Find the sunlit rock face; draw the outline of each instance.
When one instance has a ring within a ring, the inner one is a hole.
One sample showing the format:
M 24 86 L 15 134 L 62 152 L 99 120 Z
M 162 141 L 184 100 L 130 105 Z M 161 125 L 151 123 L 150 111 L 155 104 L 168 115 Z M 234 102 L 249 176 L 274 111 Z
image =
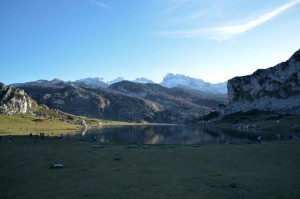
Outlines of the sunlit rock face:
M 275 66 L 267 69 L 262 69 L 258 70 L 251 75 L 230 79 L 227 86 L 228 90 L 228 95 L 231 105 L 229 108 L 233 111 L 245 111 L 251 109 L 255 109 L 271 111 L 276 111 L 288 113 L 300 113 L 300 50 L 298 50 L 290 59 Z
M 18 113 L 27 113 L 32 106 L 36 105 L 36 102 L 31 99 L 22 89 L 15 88 L 11 86 L 7 87 L 2 83 L 0 83 L 0 114 L 4 114 L 8 115 Z

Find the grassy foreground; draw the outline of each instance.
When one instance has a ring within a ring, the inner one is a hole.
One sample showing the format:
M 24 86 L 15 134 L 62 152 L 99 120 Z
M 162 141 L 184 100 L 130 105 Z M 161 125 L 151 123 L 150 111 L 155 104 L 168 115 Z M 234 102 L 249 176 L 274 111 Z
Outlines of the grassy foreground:
M 79 125 L 78 125 L 64 121 L 61 121 L 59 116 L 53 117 L 53 119 L 36 117 L 25 115 L 19 114 L 21 115 L 16 115 L 10 116 L 0 115 L 0 136 L 11 135 L 29 135 L 31 132 L 33 135 L 41 133 L 45 133 L 47 135 L 58 135 L 68 133 L 74 133 L 79 131 L 84 127 Z M 70 116 L 76 120 L 86 120 L 87 125 L 91 126 L 108 125 L 136 125 L 135 123 L 131 123 L 115 121 L 109 121 L 101 120 L 90 118 L 80 116 L 76 116 L 68 114 L 64 114 L 63 117 Z
M 16 137 L 13 144 L 8 144 L 8 138 L 3 136 L 0 145 L 0 199 L 9 198 L 97 198 L 165 198 L 281 198 L 300 198 L 300 141 L 294 141 L 279 143 L 269 143 L 238 145 L 209 145 L 197 147 L 189 146 L 176 146 L 172 148 L 164 146 L 151 146 L 147 148 L 142 148 L 125 149 L 124 145 L 107 144 L 101 149 L 92 149 L 93 142 L 83 142 L 72 140 L 60 140 L 52 139 L 40 140 L 36 143 L 28 137 Z M 54 163 L 61 163 L 65 165 L 65 169 L 52 169 L 48 168 Z M 115 158 L 121 159 L 116 162 Z

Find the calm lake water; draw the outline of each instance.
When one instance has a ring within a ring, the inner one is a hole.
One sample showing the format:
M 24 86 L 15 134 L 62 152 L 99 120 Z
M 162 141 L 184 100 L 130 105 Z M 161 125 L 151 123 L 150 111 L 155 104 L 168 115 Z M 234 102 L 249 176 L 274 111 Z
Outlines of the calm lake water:
M 224 130 L 211 126 L 180 126 L 176 125 L 152 126 L 146 125 L 148 126 L 105 126 L 98 128 L 94 128 L 90 129 L 85 132 L 83 137 L 88 140 L 92 140 L 95 135 L 97 141 L 111 143 L 141 144 L 185 144 L 189 145 L 202 144 L 216 144 L 239 143 L 246 143 L 257 142 L 257 139 L 260 134 L 243 132 L 235 130 Z M 277 134 L 277 135 L 262 136 L 262 141 L 266 141 L 286 139 L 281 135 Z M 74 135 L 78 138 L 82 138 L 82 133 L 78 133 L 80 134 Z

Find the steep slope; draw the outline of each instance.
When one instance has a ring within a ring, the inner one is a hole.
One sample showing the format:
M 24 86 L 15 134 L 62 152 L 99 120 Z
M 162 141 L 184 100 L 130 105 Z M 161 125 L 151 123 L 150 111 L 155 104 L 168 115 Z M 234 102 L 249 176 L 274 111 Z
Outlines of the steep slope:
M 160 84 L 161 85 L 169 88 L 178 87 L 198 90 L 206 93 L 215 94 L 226 94 L 227 92 L 226 83 L 210 84 L 212 83 L 204 82 L 203 80 L 189 77 L 184 75 L 177 74 L 175 75 L 171 73 L 170 73 L 165 76 L 163 80 Z
M 15 88 L 12 86 L 7 87 L 2 83 L 0 81 L 0 114 L 11 115 L 9 114 L 23 113 L 27 113 L 30 109 L 32 107 L 36 105 L 36 102 L 29 97 L 22 89 Z
M 229 106 L 227 111 L 231 112 L 240 111 L 246 111 L 252 109 L 256 109 L 266 111 L 274 111 L 278 112 L 300 114 L 300 50 L 298 50 L 290 59 L 271 68 L 258 70 L 251 75 L 240 77 L 236 77 L 228 81 L 228 95 L 231 105 Z

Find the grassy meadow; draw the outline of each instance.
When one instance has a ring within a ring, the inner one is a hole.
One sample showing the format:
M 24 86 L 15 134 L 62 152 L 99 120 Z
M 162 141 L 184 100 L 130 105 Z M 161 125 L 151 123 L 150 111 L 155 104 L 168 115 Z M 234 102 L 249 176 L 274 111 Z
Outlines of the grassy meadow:
M 257 198 L 300 198 L 300 141 L 293 141 L 271 143 L 232 145 L 206 145 L 197 147 L 177 145 L 173 147 L 154 145 L 147 148 L 142 147 L 127 149 L 125 145 L 109 144 L 102 144 L 105 148 L 93 149 L 95 142 L 68 140 L 60 140 L 53 138 L 49 138 L 35 142 L 28 137 L 14 137 L 14 143 L 9 145 L 7 137 L 2 137 L 0 144 L 0 159 L 1 163 L 0 176 L 0 199 L 9 198 L 54 198 L 107 198 L 111 199 L 118 198 L 173 198 Z M 62 169 L 49 169 L 53 163 L 61 163 L 66 166 Z
M 78 131 L 81 127 L 77 125 L 61 121 L 57 119 L 42 119 L 37 117 L 25 116 L 5 116 L 1 115 L 0 118 L 0 136 L 3 135 L 29 135 L 30 133 L 35 134 L 40 133 L 44 133 L 47 135 L 57 135 L 59 134 Z
M 0 136 L 11 135 L 29 135 L 31 132 L 33 135 L 41 133 L 45 133 L 45 135 L 58 135 L 68 133 L 74 133 L 80 131 L 80 129 L 84 128 L 83 126 L 77 125 L 73 123 L 69 123 L 65 121 L 60 120 L 60 118 L 65 118 L 69 116 L 73 118 L 73 120 L 86 120 L 87 125 L 91 126 L 108 125 L 136 125 L 133 123 L 122 122 L 116 121 L 108 121 L 78 116 L 71 115 L 64 115 L 64 117 L 57 116 L 52 118 L 54 119 L 36 117 L 32 116 L 24 115 L 18 115 L 8 116 L 4 115 L 0 115 Z

